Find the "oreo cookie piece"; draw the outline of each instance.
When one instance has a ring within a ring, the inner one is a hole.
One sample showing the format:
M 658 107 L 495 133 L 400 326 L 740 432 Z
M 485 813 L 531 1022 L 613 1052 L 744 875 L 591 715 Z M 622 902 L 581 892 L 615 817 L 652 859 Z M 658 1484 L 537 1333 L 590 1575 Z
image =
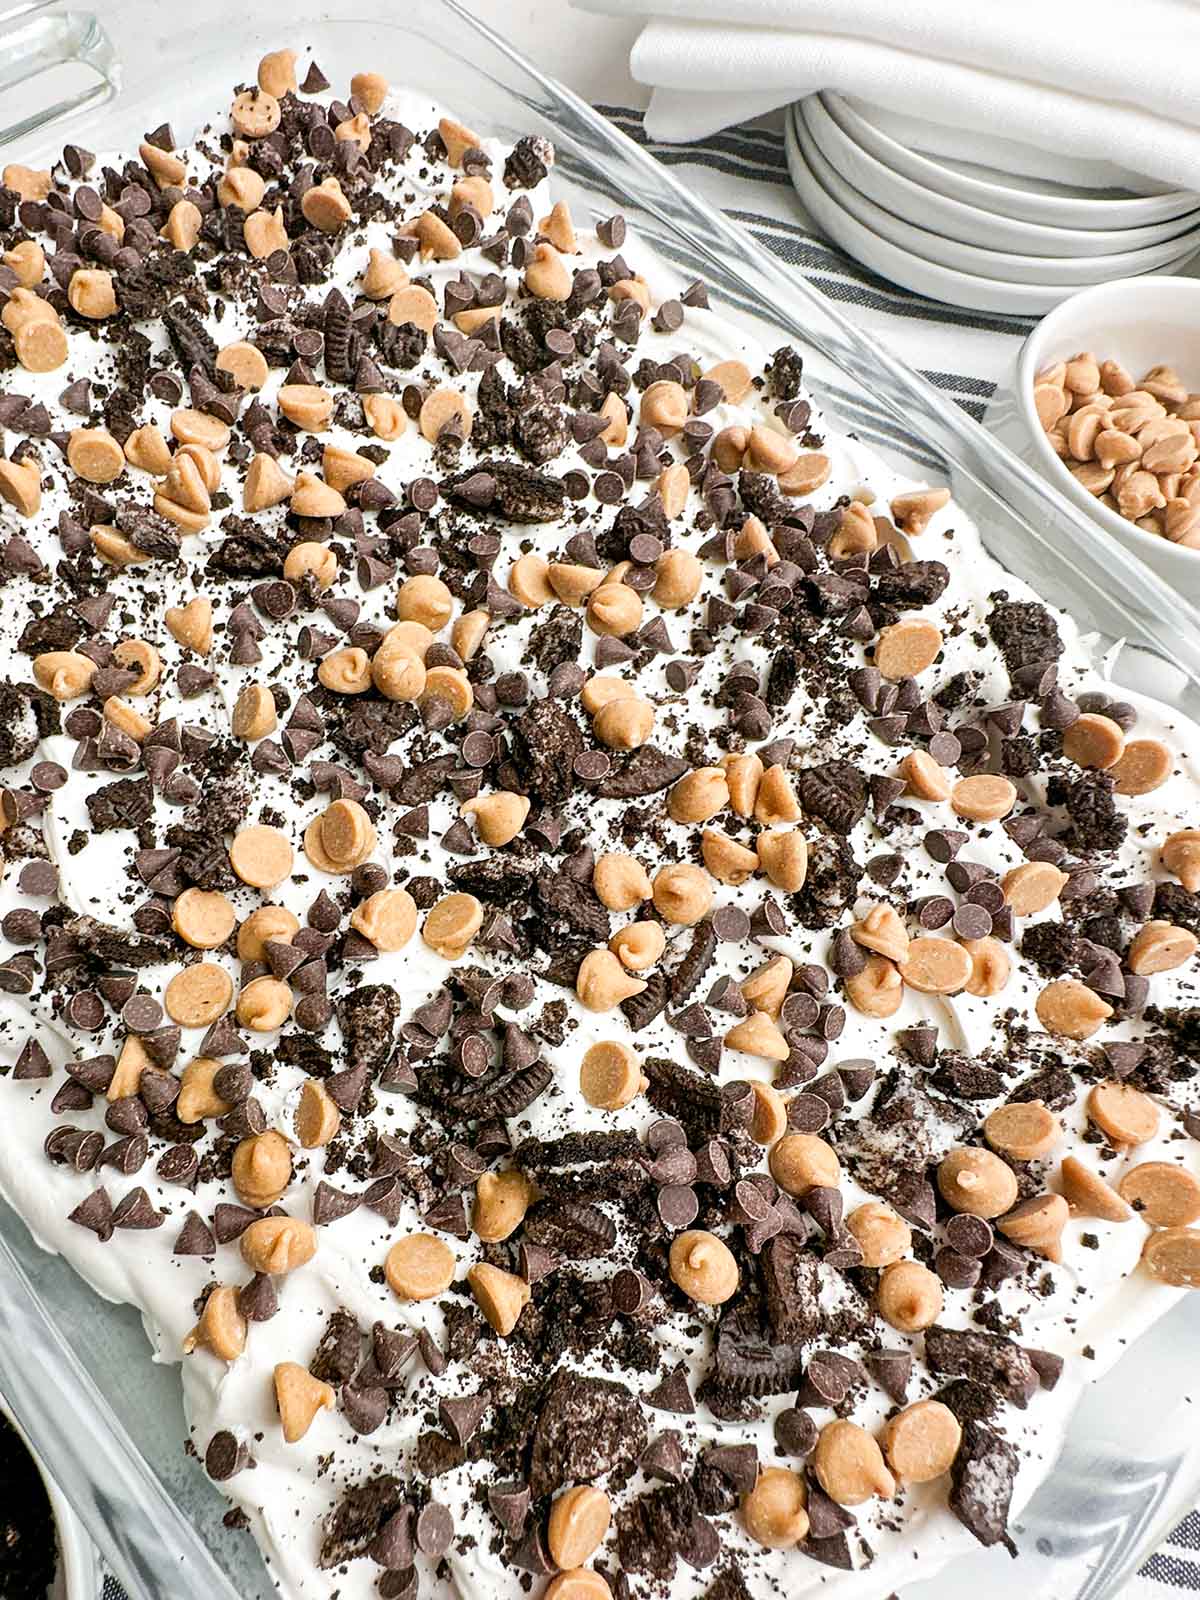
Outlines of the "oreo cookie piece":
M 1039 1386 L 1037 1373 L 1026 1351 L 1007 1337 L 979 1330 L 959 1330 L 933 1325 L 925 1333 L 925 1360 L 934 1376 L 950 1376 L 971 1378 L 997 1391 L 1011 1404 L 1023 1410 Z
M 528 1486 L 535 1498 L 555 1492 L 565 1484 L 592 1482 L 604 1473 L 634 1468 L 647 1443 L 647 1430 L 639 1402 L 622 1383 L 587 1377 L 561 1367 L 549 1382 L 541 1403 L 533 1434 Z
M 523 1237 L 565 1259 L 593 1259 L 606 1256 L 616 1243 L 617 1232 L 614 1222 L 596 1206 L 584 1202 L 543 1199 L 530 1208 L 524 1222 Z
M 510 725 L 511 758 L 525 788 L 531 797 L 550 809 L 560 806 L 572 791 L 574 762 L 584 749 L 584 739 L 579 727 L 558 701 L 550 698 L 536 700 Z
M 328 1519 L 320 1549 L 319 1566 L 327 1570 L 364 1555 L 382 1528 L 404 1503 L 404 1486 L 398 1478 L 390 1474 L 380 1474 L 363 1483 L 348 1489 Z
M 555 1140 L 526 1139 L 513 1152 L 514 1163 L 536 1178 L 539 1189 L 549 1198 L 575 1200 L 627 1198 L 645 1189 L 644 1151 L 638 1136 L 631 1131 L 595 1131 L 567 1135 Z
M 664 1582 L 673 1577 L 678 1559 L 692 1546 L 692 1525 L 699 1513 L 695 1491 L 687 1482 L 658 1488 L 640 1496 L 616 1515 L 617 1552 L 623 1569 L 628 1572 L 645 1573 Z
M 597 786 L 595 791 L 601 798 L 616 799 L 637 798 L 661 792 L 679 780 L 689 769 L 689 763 L 685 758 L 665 753 L 650 743 L 642 746 L 614 767 Z
M 1008 1515 L 1018 1463 L 1017 1452 L 1011 1444 L 982 1422 L 970 1420 L 964 1425 L 961 1445 L 951 1469 L 951 1488 L 948 1498 L 949 1509 L 981 1544 L 989 1547 L 1002 1542 L 1014 1558 L 1018 1552 L 1007 1530 Z
M 491 518 L 498 514 L 512 523 L 538 523 L 556 521 L 563 515 L 567 492 L 562 479 L 528 466 L 496 458 L 487 458 L 471 467 L 442 480 L 439 486 L 442 497 L 462 510 Z M 492 481 L 491 494 L 485 499 L 480 495 L 478 481 L 481 475 Z
M 804 1369 L 804 1355 L 796 1343 L 772 1338 L 770 1330 L 762 1328 L 747 1310 L 740 1309 L 725 1316 L 718 1327 L 715 1345 L 715 1370 L 717 1381 L 727 1394 L 761 1396 L 786 1392 L 796 1388 Z

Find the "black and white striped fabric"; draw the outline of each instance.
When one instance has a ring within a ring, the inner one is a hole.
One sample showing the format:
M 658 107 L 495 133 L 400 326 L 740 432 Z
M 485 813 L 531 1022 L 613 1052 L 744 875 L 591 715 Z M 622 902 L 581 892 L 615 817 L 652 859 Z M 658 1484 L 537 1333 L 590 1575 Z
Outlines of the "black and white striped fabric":
M 991 393 L 1033 322 L 1029 319 L 971 312 L 929 300 L 892 285 L 857 263 L 819 235 L 790 183 L 782 134 L 769 128 L 746 126 L 724 131 L 694 144 L 678 146 L 654 142 L 645 135 L 640 111 L 608 105 L 599 107 L 616 125 L 666 164 L 680 169 L 695 191 L 746 227 L 761 244 L 801 271 L 808 281 L 841 305 L 852 308 L 855 319 L 980 421 Z M 1200 1594 L 1200 1510 L 1190 1513 L 1122 1594 L 1119 1600 L 1168 1600 L 1171 1590 Z M 105 1575 L 100 1600 L 129 1600 L 114 1576 Z
M 810 283 L 854 315 L 854 319 L 980 421 L 994 387 L 1033 324 L 1033 319 L 971 311 L 946 305 L 896 287 L 853 260 L 819 233 L 790 182 L 782 133 L 768 127 L 739 126 L 686 146 L 657 142 L 646 136 L 640 112 L 607 105 L 599 107 L 618 127 L 685 179 L 701 196 L 744 225 L 760 244 L 799 269 Z

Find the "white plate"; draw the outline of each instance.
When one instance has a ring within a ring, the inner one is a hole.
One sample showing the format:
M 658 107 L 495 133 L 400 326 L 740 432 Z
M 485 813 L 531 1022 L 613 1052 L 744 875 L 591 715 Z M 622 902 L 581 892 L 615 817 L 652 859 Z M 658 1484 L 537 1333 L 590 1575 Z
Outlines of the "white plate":
M 979 247 L 1035 256 L 1069 257 L 1111 254 L 1115 251 L 1138 248 L 1162 242 L 1160 230 L 1095 230 L 1054 227 L 996 213 L 948 196 L 892 168 L 862 146 L 840 121 L 842 107 L 835 118 L 824 96 L 811 96 L 801 102 L 813 138 L 834 170 L 867 197 L 899 217 L 917 220 L 927 230 Z M 1200 223 L 1200 213 L 1175 219 L 1174 232 L 1184 234 Z
M 987 183 L 1065 198 L 1125 198 L 1167 194 L 1177 186 L 1164 184 L 1111 163 L 1047 149 L 993 133 L 985 129 L 955 127 L 906 112 L 898 112 L 853 95 L 839 95 L 827 90 L 824 98 L 835 115 L 845 105 L 873 130 L 945 167 Z
M 1130 251 L 1116 255 L 1073 258 L 1048 258 L 981 249 L 918 227 L 871 201 L 840 176 L 824 158 L 809 119 L 809 102 L 805 102 L 791 112 L 808 134 L 813 147 L 804 151 L 811 170 L 826 192 L 855 219 L 887 241 L 926 260 L 975 276 L 1008 282 L 1052 286 L 1081 287 L 1123 277 L 1134 277 L 1182 262 L 1200 250 L 1200 230 L 1140 251 Z
M 785 139 L 790 176 L 805 206 L 822 230 L 851 256 L 889 281 L 932 299 L 972 310 L 1034 316 L 1044 314 L 1074 292 L 1070 286 L 1014 284 L 969 275 L 931 262 L 891 243 L 857 220 L 823 188 L 809 163 L 816 150 L 800 117 L 792 115 L 787 122 Z
M 830 94 L 824 98 L 846 133 L 881 163 L 923 188 L 1010 219 L 1085 230 L 1129 229 L 1165 222 L 1200 207 L 1200 195 L 1176 188 L 1157 194 L 1117 197 L 1059 192 L 1048 194 L 1010 180 L 987 181 L 962 174 L 901 144 L 872 123 L 840 96 Z

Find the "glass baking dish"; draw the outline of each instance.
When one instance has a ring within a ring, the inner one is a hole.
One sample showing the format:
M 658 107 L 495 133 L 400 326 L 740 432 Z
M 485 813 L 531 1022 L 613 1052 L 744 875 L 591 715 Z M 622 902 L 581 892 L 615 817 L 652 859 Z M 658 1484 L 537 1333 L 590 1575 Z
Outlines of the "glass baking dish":
M 49 164 L 67 138 L 97 150 L 134 144 L 167 116 L 182 140 L 218 111 L 264 51 L 286 43 L 312 54 L 335 85 L 366 65 L 428 94 L 472 123 L 503 137 L 543 132 L 558 148 L 557 187 L 584 220 L 622 210 L 636 231 L 687 279 L 704 278 L 714 303 L 773 343 L 795 341 L 805 352 L 808 383 L 825 409 L 908 472 L 948 482 L 998 560 L 1075 615 L 1118 684 L 1157 695 L 1200 720 L 1200 599 L 1173 592 L 929 384 L 864 335 L 800 276 L 702 201 L 586 104 L 541 74 L 452 0 L 409 0 L 401 20 L 380 0 L 345 0 L 263 25 L 240 5 L 214 0 L 193 12 L 135 0 L 105 10 L 102 29 L 91 14 L 62 11 L 34 2 L 0 15 L 0 79 L 6 92 L 0 143 L 33 164 Z M 183 1448 L 186 1435 L 176 1368 L 151 1365 L 137 1313 L 99 1300 L 62 1260 L 41 1250 L 15 1214 L 0 1203 L 0 1389 L 134 1600 L 266 1600 L 273 1583 L 249 1536 L 223 1528 L 225 1502 Z M 1200 1492 L 1200 1447 L 1187 1393 L 1196 1376 L 1186 1351 L 1200 1333 L 1200 1296 L 1185 1297 L 1081 1402 L 1053 1472 L 1015 1523 L 1020 1563 L 993 1549 L 957 1558 L 937 1576 L 904 1588 L 904 1600 L 947 1600 L 968 1586 L 980 1600 L 1100 1600 L 1114 1592 Z

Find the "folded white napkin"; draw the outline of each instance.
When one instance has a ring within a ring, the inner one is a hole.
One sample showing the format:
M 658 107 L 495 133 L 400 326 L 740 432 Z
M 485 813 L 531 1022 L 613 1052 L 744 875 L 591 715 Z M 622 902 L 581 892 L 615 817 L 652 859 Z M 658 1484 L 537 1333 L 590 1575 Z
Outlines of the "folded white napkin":
M 1167 184 L 1200 190 L 1200 6 L 1193 0 L 1142 0 L 1130 8 L 1094 0 L 1007 0 L 1000 6 L 948 0 L 574 0 L 585 9 L 648 17 L 631 55 L 632 76 L 654 88 L 646 124 L 651 136 L 666 140 L 694 139 L 821 89 L 833 89 L 904 115 L 1135 171 Z

